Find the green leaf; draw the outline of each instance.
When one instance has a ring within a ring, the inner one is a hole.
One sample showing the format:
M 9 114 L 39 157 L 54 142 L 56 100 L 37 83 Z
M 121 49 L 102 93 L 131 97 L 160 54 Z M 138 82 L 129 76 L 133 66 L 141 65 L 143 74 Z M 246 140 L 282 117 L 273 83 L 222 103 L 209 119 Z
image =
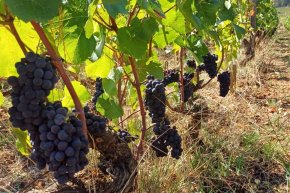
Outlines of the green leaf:
M 5 13 L 5 11 L 4 0 L 0 0 L 0 13 Z
M 147 47 L 147 42 L 143 39 L 137 36 L 135 36 L 135 34 L 130 33 L 129 28 L 125 27 L 118 30 L 117 39 L 118 37 L 119 47 L 120 51 L 125 52 L 123 53 L 131 55 L 137 58 L 143 58 L 141 57 L 145 54 Z M 137 45 L 139 46 L 136 46 Z
M 187 20 L 188 21 L 198 30 L 200 30 L 204 29 L 203 23 L 202 22 L 200 18 L 194 14 L 193 13 L 192 6 L 193 0 L 177 0 L 177 5 L 179 9 L 184 16 Z
M 141 60 L 137 62 L 137 69 L 139 77 L 140 82 L 143 82 L 146 78 L 147 75 L 152 75 L 156 78 L 159 79 L 163 79 L 164 76 L 163 71 L 162 65 L 156 61 L 150 60 L 146 62 Z
M 22 155 L 27 156 L 30 154 L 30 150 L 29 152 L 30 146 L 31 148 L 29 136 L 27 131 L 23 131 L 18 128 L 13 128 L 12 130 L 13 134 L 16 138 L 16 147 L 17 149 Z
M 187 48 L 191 51 L 194 56 L 195 60 L 197 60 L 198 63 L 202 63 L 200 62 L 204 59 L 202 59 L 202 56 L 206 55 L 208 52 L 208 48 L 204 42 L 203 43 L 202 37 L 194 36 L 196 35 L 192 35 L 187 38 L 188 45 Z
M 163 11 L 162 10 L 161 5 L 158 0 L 145 0 L 147 1 L 141 0 L 139 0 L 137 1 L 139 6 L 147 11 L 147 13 L 151 16 L 159 19 L 160 18 L 165 18 L 165 15 Z
M 101 98 L 98 99 L 98 105 L 100 105 L 101 106 L 97 108 L 100 112 L 102 114 L 106 117 L 110 119 L 114 119 L 119 117 L 123 115 L 123 110 L 121 106 L 116 103 L 113 99 L 108 99 L 110 98 L 105 99 L 101 97 Z
M 170 27 L 164 27 L 164 30 L 161 30 L 160 28 L 159 32 L 154 35 L 153 41 L 155 45 L 159 48 L 163 49 L 168 45 L 175 41 L 175 40 L 178 36 L 178 34 L 175 30 Z
M 103 4 L 105 8 L 108 12 L 111 17 L 116 18 L 117 15 L 120 14 L 125 14 L 127 13 L 126 6 L 128 4 L 128 0 L 102 0 Z
M 106 93 L 110 96 L 114 96 L 117 95 L 118 91 L 117 92 L 116 82 L 114 80 L 106 78 L 102 79 L 103 88 Z
M 153 18 L 146 18 L 142 20 L 142 22 L 137 18 L 133 18 L 132 22 L 130 27 L 125 27 L 121 28 L 118 30 L 117 37 L 119 45 L 119 49 L 126 54 L 128 54 L 135 57 L 136 58 L 140 59 L 145 53 L 147 49 L 147 44 L 154 34 L 158 29 L 158 26 L 156 22 Z
M 15 15 L 21 19 L 26 22 L 33 20 L 37 21 L 38 22 L 45 22 L 51 19 L 57 15 L 58 13 L 58 9 L 61 4 L 61 0 L 52 0 L 54 1 L 48 0 L 4 0 L 7 4 L 10 11 Z
M 91 97 L 86 87 L 82 85 L 81 84 L 81 83 L 77 81 L 73 81 L 71 82 L 83 106 Z M 68 90 L 67 87 L 65 87 L 64 92 L 64 97 L 62 101 L 62 104 L 67 107 L 74 107 L 74 103 Z
M 94 30 L 94 25 L 93 20 L 89 18 L 86 23 L 84 27 L 85 33 L 85 35 L 87 39 L 91 38 L 92 34 L 93 36 Z
M 84 61 L 90 57 L 94 50 L 96 45 L 96 41 L 94 37 L 92 36 L 88 39 L 86 37 L 84 29 L 83 30 L 79 32 L 78 30 L 72 33 L 68 34 L 64 40 L 64 44 L 60 46 L 60 51 L 61 55 L 65 58 L 66 61 L 76 64 L 78 64 Z
M 99 58 L 100 58 L 103 52 L 104 46 L 105 46 L 106 32 L 104 27 L 102 26 L 100 26 L 100 34 L 99 32 L 100 36 L 98 38 L 96 47 L 94 51 L 93 52 L 93 53 L 90 58 L 91 61 L 94 62 Z
M 124 71 L 122 67 L 118 67 L 116 68 L 112 68 L 108 76 L 108 78 L 114 80 L 116 82 L 118 82 L 121 78 L 123 74 Z
M 245 34 L 246 32 L 244 28 L 240 27 L 240 26 L 233 23 L 232 24 L 232 25 L 234 29 L 236 36 L 236 37 L 238 40 L 242 39 L 242 38 Z

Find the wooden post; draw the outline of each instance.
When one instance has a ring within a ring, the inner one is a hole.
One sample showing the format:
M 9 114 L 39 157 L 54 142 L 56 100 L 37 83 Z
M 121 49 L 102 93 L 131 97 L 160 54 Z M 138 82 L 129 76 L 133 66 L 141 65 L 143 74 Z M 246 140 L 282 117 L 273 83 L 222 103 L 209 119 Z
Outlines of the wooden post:
M 230 90 L 233 94 L 235 92 L 236 88 L 237 72 L 237 64 L 235 63 L 234 62 L 231 66 L 230 81 Z

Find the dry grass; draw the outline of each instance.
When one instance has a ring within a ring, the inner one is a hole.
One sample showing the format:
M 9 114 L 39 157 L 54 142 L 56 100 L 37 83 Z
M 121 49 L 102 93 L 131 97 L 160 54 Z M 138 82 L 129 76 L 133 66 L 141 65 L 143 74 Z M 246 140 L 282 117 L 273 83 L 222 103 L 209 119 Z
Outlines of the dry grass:
M 185 192 L 288 192 L 288 186 L 290 171 L 290 153 L 289 149 L 290 137 L 290 97 L 289 92 L 290 88 L 289 79 L 290 67 L 285 57 L 289 60 L 289 44 L 290 36 L 286 37 L 284 32 L 279 32 L 280 35 L 269 41 L 264 42 L 258 50 L 256 57 L 245 67 L 238 68 L 238 81 L 237 90 L 225 98 L 218 97 L 218 84 L 213 82 L 206 88 L 197 93 L 207 104 L 211 113 L 207 116 L 194 121 L 192 116 L 179 115 L 175 113 L 169 112 L 170 117 L 178 127 L 184 140 L 183 144 L 184 150 L 183 155 L 178 161 L 168 157 L 157 160 L 149 151 L 139 168 L 138 189 L 134 192 L 170 192 L 174 193 Z M 198 125 L 199 120 L 201 124 L 198 139 L 193 139 L 191 133 Z M 281 48 L 282 43 L 287 45 Z

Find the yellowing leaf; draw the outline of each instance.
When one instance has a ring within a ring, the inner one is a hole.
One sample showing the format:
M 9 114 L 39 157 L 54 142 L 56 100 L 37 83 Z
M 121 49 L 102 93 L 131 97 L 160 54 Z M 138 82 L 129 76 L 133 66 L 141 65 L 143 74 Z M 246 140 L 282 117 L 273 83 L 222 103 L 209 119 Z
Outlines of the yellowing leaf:
M 85 69 L 87 76 L 92 78 L 95 79 L 96 77 L 100 77 L 103 78 L 107 77 L 110 72 L 110 71 L 114 66 L 115 64 L 113 60 L 112 59 L 112 53 L 107 51 L 105 48 L 102 56 L 94 62 L 90 62 L 89 60 L 86 61 L 86 65 Z
M 2 106 L 4 102 L 4 97 L 2 93 L 0 91 L 0 106 Z
M 24 57 L 24 55 L 22 52 L 15 39 L 7 29 L 1 26 L 0 27 L 0 47 L 4 49 L 1 49 L 0 52 L 0 59 L 1 57 L 0 64 L 0 77 L 6 77 L 17 74 L 14 65 L 17 61 L 20 61 L 20 58 Z
M 73 81 L 71 82 L 83 106 L 91 97 L 88 91 L 85 86 L 83 86 L 80 82 L 76 81 Z M 64 92 L 64 97 L 62 101 L 63 106 L 70 107 L 68 108 L 72 108 L 74 107 L 74 103 L 68 90 L 67 87 L 65 87 Z

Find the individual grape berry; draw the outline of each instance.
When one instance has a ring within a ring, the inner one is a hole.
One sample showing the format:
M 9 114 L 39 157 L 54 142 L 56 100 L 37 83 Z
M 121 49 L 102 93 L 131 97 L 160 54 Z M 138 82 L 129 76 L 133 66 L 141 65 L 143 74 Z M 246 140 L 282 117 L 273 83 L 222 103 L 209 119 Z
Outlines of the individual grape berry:
M 224 97 L 228 94 L 230 87 L 230 73 L 227 71 L 224 72 L 218 75 L 218 81 L 220 84 L 220 96 Z
M 65 116 L 62 114 L 57 114 L 54 118 L 54 122 L 56 125 L 60 125 L 64 123 L 65 121 Z
M 214 78 L 217 74 L 218 73 L 217 70 L 217 64 L 216 62 L 218 59 L 217 55 L 208 53 L 206 56 L 203 56 L 204 64 L 203 64 L 198 67 L 199 71 L 201 71 L 205 70 L 209 76 L 210 78 Z
M 18 78 L 14 76 L 9 76 L 11 77 L 8 77 L 7 81 L 9 85 L 13 86 L 11 87 L 18 86 L 19 82 L 18 83 Z

